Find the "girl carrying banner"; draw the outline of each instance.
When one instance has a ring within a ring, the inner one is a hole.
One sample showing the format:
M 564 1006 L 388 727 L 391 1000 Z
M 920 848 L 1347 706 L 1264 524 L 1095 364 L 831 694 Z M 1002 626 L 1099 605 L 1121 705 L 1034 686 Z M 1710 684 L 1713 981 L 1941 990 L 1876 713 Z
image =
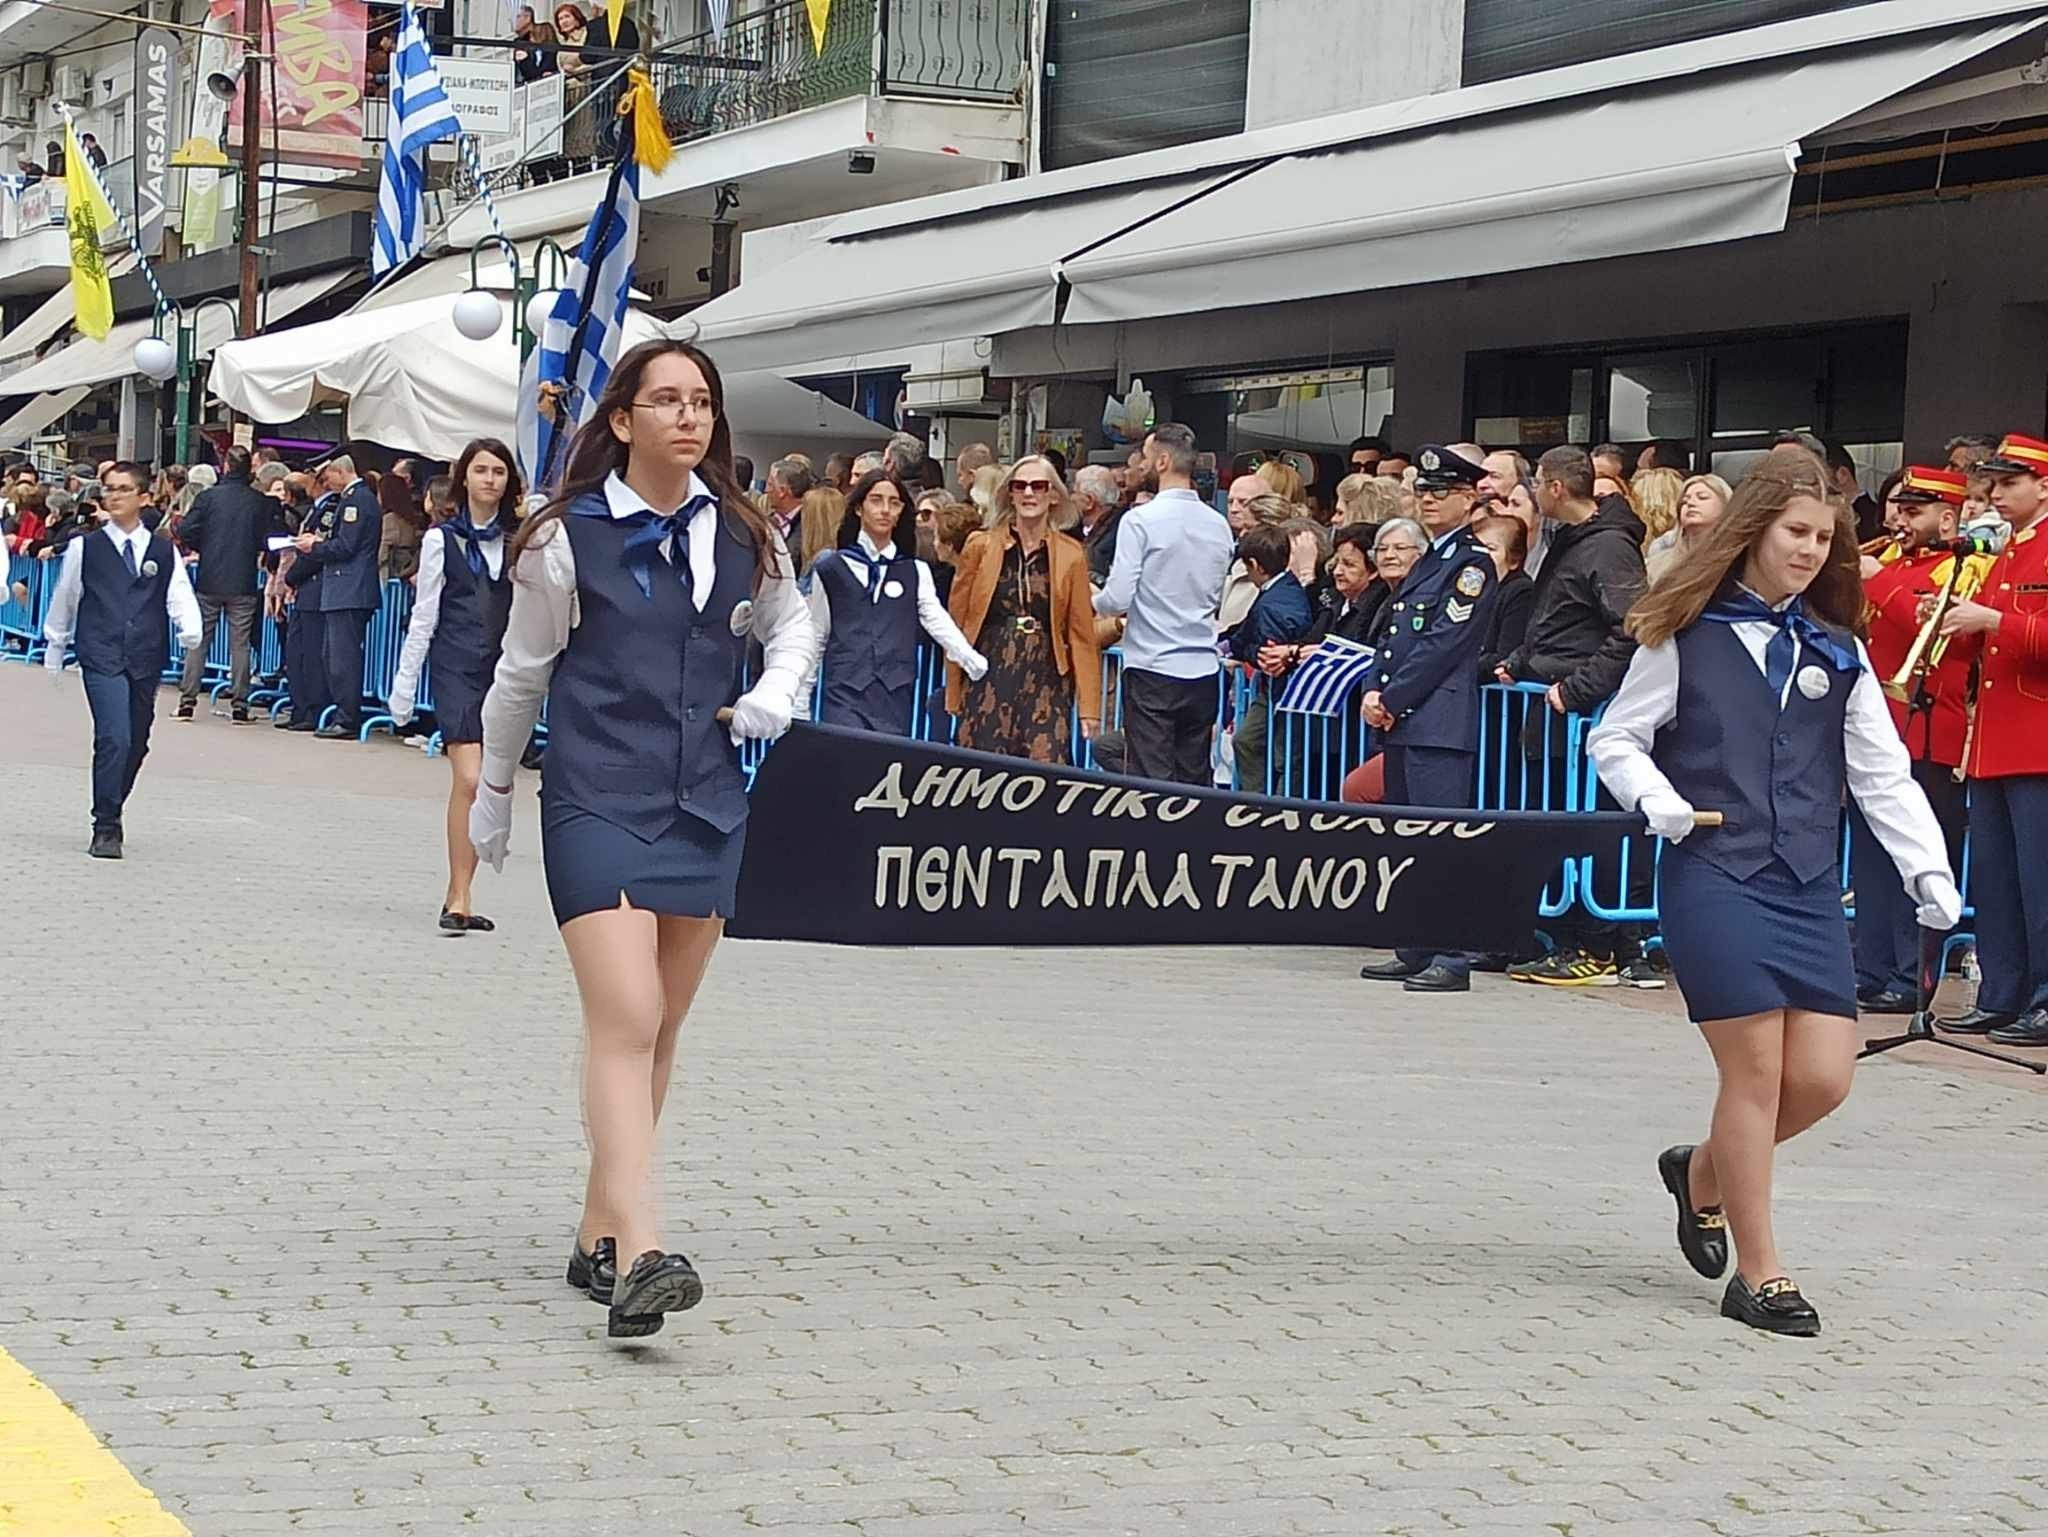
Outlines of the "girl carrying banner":
M 1751 474 L 1695 551 L 1637 603 L 1626 624 L 1640 644 L 1622 686 L 1587 744 L 1604 784 L 1665 840 L 1660 907 L 1666 951 L 1689 1010 L 1714 1056 L 1721 1081 L 1707 1140 L 1660 1155 L 1660 1176 L 1677 1201 L 1679 1248 L 1698 1272 L 1716 1280 L 1728 1266 L 1727 1228 L 1738 1259 L 1720 1308 L 1724 1316 L 1782 1335 L 1817 1335 L 1819 1315 L 1781 1268 L 1771 1223 L 1773 1147 L 1819 1122 L 1847 1097 L 1857 1049 L 1855 980 L 1839 885 L 1839 818 L 1845 786 L 1878 834 L 1928 927 L 1951 927 L 1962 907 L 1940 829 L 1918 784 L 1857 634 L 1863 606 L 1854 523 L 1810 453 L 1784 447 Z M 1721 813 L 1721 826 L 1697 826 L 1695 811 Z
M 587 1037 L 582 1097 L 592 1165 L 567 1279 L 609 1308 L 609 1335 L 634 1338 L 659 1331 L 666 1313 L 695 1306 L 703 1286 L 686 1256 L 663 1248 L 652 1189 L 656 1126 L 671 1076 L 679 1029 L 733 906 L 748 817 L 739 741 L 779 737 L 790 725 L 798 686 L 813 665 L 816 635 L 782 541 L 736 482 L 720 376 L 708 356 L 682 342 L 655 339 L 621 355 L 571 448 L 561 492 L 522 527 L 508 552 L 515 576 L 502 656 L 483 710 L 483 775 L 469 825 L 478 856 L 499 869 L 509 846 L 513 779 L 544 694 L 551 726 L 542 784 L 541 842 L 548 891 L 580 991 Z M 742 693 L 749 634 L 765 646 L 763 676 Z

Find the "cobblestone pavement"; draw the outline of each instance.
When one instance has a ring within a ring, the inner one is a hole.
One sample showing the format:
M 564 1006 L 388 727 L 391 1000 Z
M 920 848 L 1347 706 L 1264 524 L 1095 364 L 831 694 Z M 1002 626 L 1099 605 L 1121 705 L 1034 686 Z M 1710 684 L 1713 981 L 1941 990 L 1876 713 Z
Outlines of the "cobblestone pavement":
M 1655 1151 L 1699 1130 L 1710 1082 L 1705 1053 L 1668 1000 L 1551 994 L 1483 977 L 1468 999 L 1418 999 L 1358 983 L 1354 955 L 1325 951 L 914 953 L 728 944 L 687 1028 L 666 1158 L 672 1235 L 703 1267 L 708 1299 L 643 1350 L 621 1351 L 560 1277 L 582 1184 L 573 989 L 542 898 L 532 801 L 522 793 L 513 866 L 483 883 L 496 937 L 439 938 L 441 765 L 404 749 L 160 720 L 119 865 L 84 857 L 87 726 L 79 691 L 0 665 L 0 885 L 8 894 L 0 1036 L 0 1345 L 66 1399 L 195 1535 L 825 1531 L 880 1537 L 1143 1533 L 1853 1534 L 2048 1531 L 2048 1299 L 2039 1196 L 2048 1098 L 2015 1075 L 1893 1059 L 1866 1070 L 1846 1110 L 1782 1159 L 1781 1237 L 1828 1323 L 1819 1342 L 1770 1341 L 1738 1330 L 1674 1252 Z

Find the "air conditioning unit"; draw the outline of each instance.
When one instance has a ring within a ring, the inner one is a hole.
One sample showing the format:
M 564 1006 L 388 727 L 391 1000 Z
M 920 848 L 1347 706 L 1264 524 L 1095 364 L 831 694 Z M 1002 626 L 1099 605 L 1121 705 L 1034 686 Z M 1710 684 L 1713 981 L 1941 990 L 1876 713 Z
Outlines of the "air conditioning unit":
M 11 74 L 0 78 L 0 123 L 26 123 L 32 121 L 32 115 L 24 103 L 26 99 L 19 79 Z
M 87 71 L 79 65 L 62 65 L 55 69 L 52 94 L 56 100 L 72 104 L 83 104 L 87 98 L 91 82 Z
M 21 68 L 21 85 L 24 96 L 31 103 L 42 99 L 49 93 L 50 75 L 50 62 L 45 57 L 25 61 Z
M 109 76 L 100 78 L 90 83 L 88 105 L 96 107 L 113 106 L 121 96 L 121 83 L 116 77 Z

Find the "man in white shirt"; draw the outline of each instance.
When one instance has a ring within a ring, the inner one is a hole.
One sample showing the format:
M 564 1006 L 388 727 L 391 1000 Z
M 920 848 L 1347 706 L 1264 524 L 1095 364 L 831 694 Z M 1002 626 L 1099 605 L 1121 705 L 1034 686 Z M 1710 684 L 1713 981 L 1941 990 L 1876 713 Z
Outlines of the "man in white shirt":
M 94 725 L 91 856 L 98 858 L 123 857 L 123 809 L 148 749 L 158 687 L 169 662 L 169 624 L 176 624 L 181 646 L 198 646 L 202 632 L 200 611 L 183 564 L 169 540 L 150 533 L 140 521 L 147 475 L 142 466 L 119 460 L 101 470 L 102 499 L 108 516 L 103 528 L 69 542 L 44 621 L 44 665 L 53 675 L 62 672 L 67 648 L 74 644 Z
M 1197 440 L 1187 426 L 1166 422 L 1148 436 L 1143 449 L 1144 475 L 1155 496 L 1125 513 L 1118 524 L 1116 551 L 1109 577 L 1092 601 L 1097 615 L 1129 615 L 1123 639 L 1123 718 L 1128 772 L 1140 777 L 1190 784 L 1210 783 L 1210 741 L 1217 714 L 1217 680 L 1221 668 L 1215 621 L 1235 542 L 1225 519 L 1193 492 Z

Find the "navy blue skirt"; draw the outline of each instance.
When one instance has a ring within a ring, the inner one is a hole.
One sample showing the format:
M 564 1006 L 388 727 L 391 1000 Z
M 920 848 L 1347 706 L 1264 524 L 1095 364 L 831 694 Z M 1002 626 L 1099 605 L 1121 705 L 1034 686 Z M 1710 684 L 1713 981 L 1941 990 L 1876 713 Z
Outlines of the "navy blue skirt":
M 633 908 L 665 915 L 699 918 L 732 915 L 745 841 L 745 821 L 726 835 L 695 816 L 684 814 L 651 842 L 586 810 L 551 801 L 543 789 L 541 828 L 543 862 L 550 899 L 558 926 L 587 913 L 618 908 L 622 894 Z
M 494 665 L 477 676 L 460 667 L 447 666 L 437 660 L 430 671 L 436 725 L 445 744 L 481 743 L 483 737 L 481 715 L 484 698 L 494 671 Z
M 1667 846 L 1661 862 L 1659 907 L 1665 951 L 1694 1023 L 1736 1018 L 1781 1009 L 1797 1009 L 1853 1019 L 1857 1013 L 1853 957 L 1838 875 L 1832 867 L 1813 881 L 1803 883 L 1779 860 L 1744 882 L 1679 846 Z

